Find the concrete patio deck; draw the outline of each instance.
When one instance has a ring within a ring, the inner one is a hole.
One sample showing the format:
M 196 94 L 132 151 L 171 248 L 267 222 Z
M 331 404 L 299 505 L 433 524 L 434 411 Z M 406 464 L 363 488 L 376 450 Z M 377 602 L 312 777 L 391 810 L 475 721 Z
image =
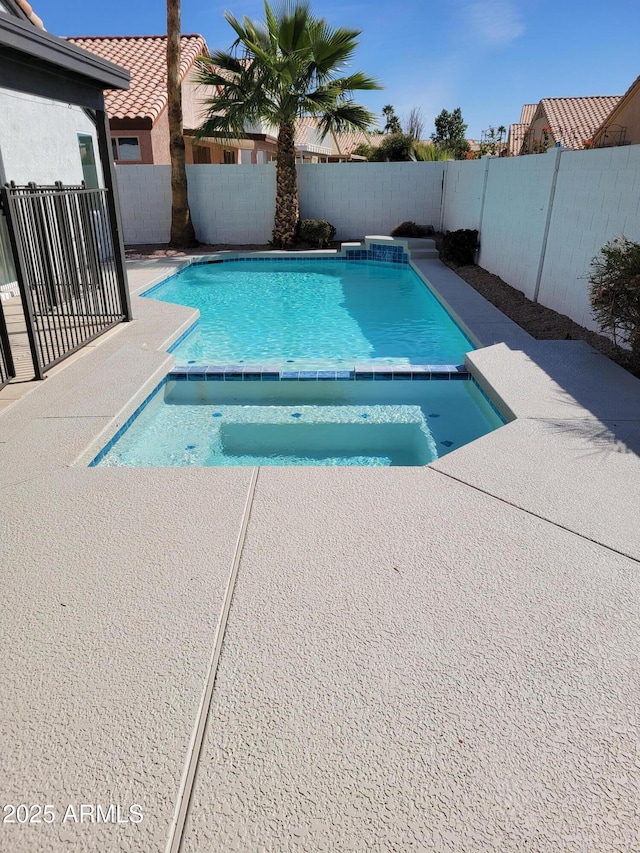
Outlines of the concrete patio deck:
M 518 419 L 425 468 L 89 469 L 83 463 L 121 426 L 173 363 L 165 351 L 196 319 L 193 310 L 133 296 L 135 318 L 19 398 L 9 385 L 0 396 L 0 561 L 3 567 L 0 776 L 5 804 L 53 804 L 54 822 L 0 826 L 1 851 L 301 851 L 640 851 L 640 759 L 638 755 L 640 683 L 640 382 L 580 342 L 536 342 L 436 260 L 418 260 L 418 266 L 457 318 L 484 348 L 468 355 L 468 366 L 489 394 Z M 167 260 L 130 263 L 130 284 L 134 295 L 183 265 Z M 80 804 L 107 806 L 121 804 L 121 823 L 80 821 Z M 143 821 L 129 821 L 131 804 L 141 805 Z M 79 817 L 63 820 L 70 803 Z

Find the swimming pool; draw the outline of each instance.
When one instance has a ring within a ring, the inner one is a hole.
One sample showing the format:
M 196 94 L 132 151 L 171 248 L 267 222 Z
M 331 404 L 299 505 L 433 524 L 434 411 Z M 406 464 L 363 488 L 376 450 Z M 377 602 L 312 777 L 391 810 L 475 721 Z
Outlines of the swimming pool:
M 460 364 L 473 345 L 413 269 L 404 264 L 335 259 L 293 260 L 252 259 L 210 264 L 195 264 L 144 295 L 160 300 L 199 308 L 201 317 L 196 328 L 173 352 L 177 363 L 218 364 L 259 364 L 313 366 L 368 364 Z
M 170 377 L 149 400 L 140 415 L 96 457 L 92 464 L 109 467 L 273 465 L 376 466 L 423 466 L 502 425 L 504 421 L 473 381 L 306 381 L 241 382 L 175 381 Z

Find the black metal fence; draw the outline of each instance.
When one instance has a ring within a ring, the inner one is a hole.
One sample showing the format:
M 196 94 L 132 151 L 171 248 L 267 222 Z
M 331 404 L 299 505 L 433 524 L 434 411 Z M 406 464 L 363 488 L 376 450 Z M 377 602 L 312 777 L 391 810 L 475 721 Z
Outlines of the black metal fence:
M 15 371 L 4 314 L 1 304 L 0 305 L 0 388 L 2 388 L 9 380 L 15 376 Z
M 1 189 L 2 206 L 7 218 L 8 231 L 20 289 L 36 378 L 42 378 L 45 371 L 126 318 L 126 282 L 119 279 L 108 213 L 105 189 L 87 189 L 83 186 L 66 187 L 58 183 L 47 187 L 31 184 L 21 187 L 10 184 Z

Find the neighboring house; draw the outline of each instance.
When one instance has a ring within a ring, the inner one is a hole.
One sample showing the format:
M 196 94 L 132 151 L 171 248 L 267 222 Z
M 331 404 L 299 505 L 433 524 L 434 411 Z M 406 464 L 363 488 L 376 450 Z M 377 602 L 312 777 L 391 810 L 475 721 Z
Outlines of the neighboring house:
M 518 156 L 521 152 L 525 136 L 530 126 L 537 108 L 537 104 L 525 104 L 522 108 L 519 122 L 514 124 L 509 125 L 507 141 L 507 156 Z
M 168 95 L 166 81 L 166 36 L 108 36 L 102 37 L 70 37 L 69 42 L 127 69 L 132 77 L 129 91 L 113 91 L 104 93 L 110 124 L 114 160 L 119 165 L 142 164 L 170 164 L 168 112 Z M 186 163 L 236 163 L 240 161 L 241 141 L 231 139 L 224 146 L 206 139 L 194 146 L 195 132 L 203 120 L 204 110 L 200 102 L 209 95 L 192 81 L 196 57 L 209 53 L 204 38 L 200 35 L 181 35 L 181 79 L 184 134 L 187 142 L 185 153 Z M 244 146 L 253 151 L 254 143 L 245 140 Z
M 129 91 L 106 92 L 105 97 L 110 123 L 114 158 L 117 165 L 140 164 L 170 164 L 166 76 L 166 36 L 98 36 L 92 37 L 70 37 L 68 41 L 105 59 L 127 68 L 132 77 Z M 183 131 L 186 143 L 185 154 L 187 164 L 258 164 L 275 161 L 277 149 L 277 130 L 265 125 L 248 126 L 242 139 L 219 140 L 205 137 L 196 143 L 196 133 L 205 116 L 204 100 L 214 95 L 215 91 L 194 82 L 195 63 L 197 56 L 209 54 L 206 43 L 202 35 L 181 35 L 181 71 L 183 118 Z M 296 145 L 299 163 L 337 162 L 352 159 L 351 150 L 367 139 L 366 135 L 348 134 L 329 134 L 321 140 L 317 121 L 312 118 L 303 118 L 297 122 Z
M 614 107 L 594 133 L 591 142 L 593 147 L 609 147 L 632 144 L 640 144 L 640 75 Z
M 621 96 L 590 96 L 570 98 L 544 98 L 535 106 L 530 122 L 526 121 L 533 105 L 525 105 L 522 111 L 520 124 L 510 126 L 508 145 L 511 154 L 527 154 L 543 152 L 554 146 L 577 150 L 591 147 L 591 141 L 595 132 L 621 101 Z M 518 150 L 518 142 L 521 136 L 522 140 Z

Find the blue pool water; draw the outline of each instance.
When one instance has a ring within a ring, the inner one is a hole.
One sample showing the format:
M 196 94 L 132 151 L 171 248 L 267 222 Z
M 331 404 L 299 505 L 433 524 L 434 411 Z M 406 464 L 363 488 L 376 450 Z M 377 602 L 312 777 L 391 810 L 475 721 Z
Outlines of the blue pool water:
M 392 466 L 425 465 L 505 423 L 473 382 L 467 380 L 443 382 L 337 382 L 167 382 L 122 436 L 96 462 L 102 466 L 207 466 L 262 465 Z
M 193 265 L 151 292 L 152 298 L 198 308 L 201 315 L 197 328 L 173 351 L 177 363 L 217 364 L 283 364 L 328 365 L 370 363 L 458 364 L 464 360 L 464 354 L 474 347 L 415 272 L 408 265 L 335 260 L 277 261 L 264 260 Z

